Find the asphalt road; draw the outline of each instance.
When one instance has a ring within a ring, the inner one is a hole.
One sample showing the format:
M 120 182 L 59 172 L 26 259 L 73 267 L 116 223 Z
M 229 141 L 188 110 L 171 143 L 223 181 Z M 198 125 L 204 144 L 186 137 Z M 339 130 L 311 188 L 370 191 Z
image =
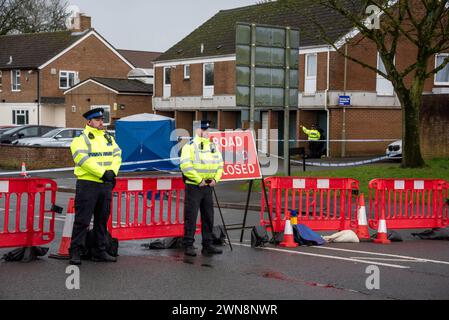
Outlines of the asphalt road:
M 400 231 L 405 241 L 384 245 L 370 243 L 348 244 L 327 244 L 321 247 L 300 247 L 292 249 L 285 249 L 268 245 L 263 248 L 250 248 L 250 230 L 246 230 L 243 243 L 239 243 L 240 231 L 229 231 L 233 250 L 226 246 L 222 255 L 206 257 L 200 254 L 194 258 L 184 258 L 182 249 L 149 250 L 141 246 L 151 240 L 120 242 L 118 262 L 109 264 L 84 261 L 80 269 L 80 289 L 67 289 L 66 283 L 70 274 L 67 261 L 49 259 L 48 255 L 32 263 L 10 262 L 0 262 L 0 299 L 135 299 L 168 300 L 271 300 L 346 299 L 376 300 L 423 299 L 449 299 L 449 243 L 445 241 L 430 241 L 418 240 L 411 235 L 412 230 Z M 49 245 L 51 254 L 58 251 L 65 219 L 65 213 L 56 217 L 56 239 Z M 223 208 L 226 224 L 242 223 L 243 210 Z M 75 181 L 70 173 L 56 173 L 51 176 L 60 185 L 72 189 Z M 71 193 L 58 192 L 56 204 L 66 209 Z M 235 194 L 235 201 L 246 197 L 233 187 L 221 189 L 229 195 Z M 247 225 L 259 224 L 259 213 L 250 210 Z M 4 229 L 3 222 L 4 211 L 0 208 L 0 230 Z M 222 223 L 216 209 L 215 225 Z M 0 249 L 0 256 L 11 250 Z M 200 236 L 196 245 L 200 248 Z
M 371 243 L 349 244 L 328 244 L 322 247 L 301 247 L 293 249 L 276 248 L 272 245 L 256 249 L 250 247 L 250 232 L 246 230 L 244 242 L 239 242 L 240 231 L 229 231 L 234 251 L 225 246 L 223 255 L 208 257 L 200 255 L 195 258 L 184 258 L 182 249 L 148 250 L 141 246 L 150 240 L 121 242 L 119 251 L 120 255 L 117 263 L 108 264 L 85 261 L 80 268 L 80 290 L 68 290 L 66 286 L 68 263 L 64 261 L 49 259 L 47 256 L 31 263 L 0 262 L 0 299 L 99 299 L 206 300 L 238 300 L 242 299 L 281 300 L 334 299 L 449 299 L 449 247 L 447 241 L 426 241 L 413 239 L 409 231 L 401 233 L 407 241 L 383 245 Z M 366 269 L 371 266 L 377 266 L 379 273 L 379 289 L 369 290 L 366 285 L 369 275 Z M 64 215 L 59 215 L 56 221 L 56 240 L 50 244 L 50 253 L 57 252 L 64 223 Z M 224 209 L 226 224 L 242 222 L 243 214 L 241 210 Z M 65 207 L 72 194 L 58 193 L 57 204 Z M 248 225 L 255 225 L 258 221 L 258 212 L 250 212 Z M 0 249 L 0 256 L 10 250 Z M 217 212 L 215 222 L 219 224 L 220 218 Z

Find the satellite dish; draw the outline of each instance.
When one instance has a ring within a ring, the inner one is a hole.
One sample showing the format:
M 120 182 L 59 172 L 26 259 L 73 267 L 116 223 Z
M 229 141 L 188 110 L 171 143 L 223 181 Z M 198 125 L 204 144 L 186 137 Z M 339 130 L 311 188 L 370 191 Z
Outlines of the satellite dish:
M 66 12 L 68 15 L 66 21 L 66 26 L 69 30 L 75 28 L 75 19 L 80 13 L 81 12 L 78 6 L 74 5 L 71 5 L 67 7 Z

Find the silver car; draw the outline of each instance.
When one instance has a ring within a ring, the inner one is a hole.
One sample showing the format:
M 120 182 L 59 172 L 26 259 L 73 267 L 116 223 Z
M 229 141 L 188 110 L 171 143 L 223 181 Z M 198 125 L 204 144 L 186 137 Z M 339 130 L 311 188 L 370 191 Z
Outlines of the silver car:
M 40 137 L 30 138 L 26 138 L 14 141 L 13 144 L 25 146 L 44 146 L 65 147 L 69 147 L 73 139 L 78 136 L 83 132 L 84 128 L 59 128 L 50 131 L 44 135 Z
M 394 142 L 390 144 L 389 144 L 386 150 L 386 156 L 388 156 L 390 158 L 397 159 L 401 159 L 402 157 L 402 140 L 398 140 Z

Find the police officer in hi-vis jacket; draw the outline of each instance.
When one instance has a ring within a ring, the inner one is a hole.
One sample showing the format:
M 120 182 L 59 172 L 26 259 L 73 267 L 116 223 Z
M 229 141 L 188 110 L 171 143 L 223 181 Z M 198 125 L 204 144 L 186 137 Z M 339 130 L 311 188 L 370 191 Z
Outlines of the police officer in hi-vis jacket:
M 113 189 L 115 185 L 115 178 L 118 174 L 121 163 L 121 150 L 116 143 L 113 137 L 104 130 L 103 120 L 104 108 L 97 108 L 84 113 L 83 117 L 87 120 L 87 124 L 82 134 L 74 139 L 70 146 L 75 165 L 74 173 L 77 177 L 75 203 L 75 218 L 71 240 L 70 255 L 70 264 L 81 265 L 81 255 L 85 247 L 86 237 L 92 216 L 94 216 L 94 224 L 93 229 L 95 242 L 95 246 L 92 250 L 92 261 L 116 262 L 116 258 L 109 255 L 106 251 L 107 224 L 110 213 L 110 205 Z
M 198 210 L 201 212 L 202 234 L 202 253 L 206 255 L 221 254 L 222 250 L 212 246 L 212 235 L 214 223 L 213 194 L 213 187 L 219 182 L 223 172 L 223 160 L 220 152 L 214 143 L 210 141 L 208 134 L 208 130 L 210 126 L 210 121 L 201 121 L 200 126 L 194 133 L 195 137 L 183 147 L 181 152 L 180 167 L 185 183 L 185 194 L 184 215 L 185 215 L 183 244 L 185 249 L 185 255 L 190 256 L 196 256 L 195 246 L 193 246 L 197 220 Z

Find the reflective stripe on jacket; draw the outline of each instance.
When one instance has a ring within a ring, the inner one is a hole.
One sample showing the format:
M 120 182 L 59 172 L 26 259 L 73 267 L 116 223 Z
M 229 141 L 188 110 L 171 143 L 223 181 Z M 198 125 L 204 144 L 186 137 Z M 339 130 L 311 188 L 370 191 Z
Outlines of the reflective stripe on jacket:
M 76 175 L 78 179 L 102 183 L 104 182 L 100 179 L 106 170 L 113 170 L 117 176 L 121 163 L 121 150 L 115 141 L 113 137 L 110 136 L 110 143 L 105 136 L 105 131 L 86 126 L 86 127 L 82 134 L 74 139 L 70 146 L 75 166 L 74 174 Z
M 188 143 L 182 148 L 180 162 L 180 168 L 184 176 L 187 178 L 186 183 L 196 185 L 200 184 L 202 180 L 213 179 L 217 182 L 220 180 L 223 172 L 223 160 L 221 154 L 213 142 L 212 144 L 209 139 L 198 137 L 200 136 L 196 136 L 192 141 Z
M 303 126 L 303 130 L 306 135 L 308 135 L 308 140 L 314 140 L 312 141 L 320 140 L 321 135 L 319 131 L 317 130 L 311 129 L 313 130 L 309 130 L 304 127 Z

